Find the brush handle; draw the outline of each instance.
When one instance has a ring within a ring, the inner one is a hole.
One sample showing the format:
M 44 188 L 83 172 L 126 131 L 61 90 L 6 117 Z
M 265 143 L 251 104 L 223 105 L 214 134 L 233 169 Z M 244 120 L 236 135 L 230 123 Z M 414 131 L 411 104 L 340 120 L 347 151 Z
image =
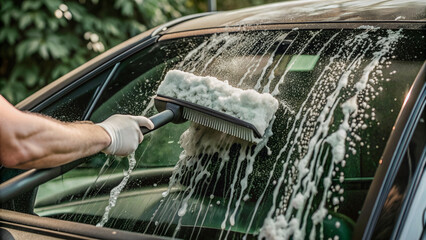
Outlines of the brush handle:
M 154 124 L 154 128 L 151 130 L 145 127 L 141 127 L 141 130 L 143 134 L 149 133 L 150 132 L 172 121 L 174 117 L 174 115 L 173 111 L 167 109 L 149 118 L 153 123 Z
M 76 167 L 87 160 L 87 158 L 83 158 L 58 167 L 46 169 L 35 169 L 29 170 L 5 182 L 0 184 L 0 204 L 4 203 L 17 196 L 31 190 L 35 187 L 67 172 L 72 169 Z M 142 134 L 145 134 L 158 128 L 172 121 L 174 116 L 173 111 L 167 109 L 149 118 L 154 124 L 154 129 L 150 130 L 145 127 L 141 127 Z

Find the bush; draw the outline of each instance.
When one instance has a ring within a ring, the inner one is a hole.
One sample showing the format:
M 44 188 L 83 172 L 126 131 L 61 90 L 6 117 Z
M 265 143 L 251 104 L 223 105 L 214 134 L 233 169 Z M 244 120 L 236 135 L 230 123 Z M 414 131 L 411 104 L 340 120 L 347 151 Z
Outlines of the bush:
M 196 7 L 191 0 L 115 0 L 109 1 L 87 0 L 74 1 L 68 0 L 53 0 L 25 1 L 3 0 L 0 6 L 0 20 L 2 27 L 0 31 L 0 93 L 12 103 L 15 104 L 42 87 L 84 63 L 98 54 L 125 40 L 153 27 L 175 18 L 197 12 Z

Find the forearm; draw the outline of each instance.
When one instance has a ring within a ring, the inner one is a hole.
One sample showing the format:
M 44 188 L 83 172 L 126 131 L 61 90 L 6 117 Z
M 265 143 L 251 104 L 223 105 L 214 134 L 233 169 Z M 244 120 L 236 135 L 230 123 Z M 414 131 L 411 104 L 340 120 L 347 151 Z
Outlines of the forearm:
M 100 151 L 110 154 L 125 156 L 135 151 L 140 143 L 144 140 L 140 127 L 154 128 L 154 124 L 147 118 L 142 116 L 122 115 L 118 114 L 111 116 L 103 122 L 96 125 L 92 123 L 84 122 L 66 123 L 44 116 L 32 113 L 25 113 L 18 110 L 9 103 L 0 94 L 0 165 L 11 168 L 46 168 L 58 166 L 96 153 Z
M 45 168 L 58 166 L 80 158 L 94 154 L 102 150 L 108 146 L 110 142 L 109 135 L 100 127 L 91 123 L 84 122 L 68 123 L 63 123 L 47 117 L 33 114 L 20 112 L 22 115 L 17 118 L 20 123 L 16 123 L 9 127 L 9 132 L 0 137 L 9 137 L 9 146 L 2 146 L 2 162 L 7 163 L 5 166 L 19 168 Z M 3 143 L 8 141 L 2 141 Z

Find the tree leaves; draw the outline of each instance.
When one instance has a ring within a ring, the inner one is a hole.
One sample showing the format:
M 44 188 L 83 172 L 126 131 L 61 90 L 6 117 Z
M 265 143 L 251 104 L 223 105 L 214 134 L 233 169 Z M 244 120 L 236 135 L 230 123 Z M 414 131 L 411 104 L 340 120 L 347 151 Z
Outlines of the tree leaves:
M 42 2 L 40 1 L 33 1 L 27 0 L 22 3 L 22 10 L 25 11 L 32 10 L 36 10 L 40 8 L 42 4 Z
M 30 56 L 37 51 L 40 44 L 40 40 L 38 39 L 27 39 L 17 45 L 16 51 L 17 61 L 20 62 L 25 58 L 29 56 Z
M 19 23 L 19 28 L 22 30 L 29 26 L 31 24 L 32 20 L 32 16 L 30 15 L 24 15 L 20 18 Z
M 45 22 L 46 17 L 44 13 L 35 13 L 33 16 L 34 23 L 37 28 L 37 29 L 42 30 L 44 29 L 46 25 L 46 20 Z
M 65 44 L 65 40 L 60 37 L 61 36 L 52 35 L 48 35 L 46 39 L 45 44 L 48 50 L 49 50 L 50 56 L 54 59 L 59 59 L 68 55 L 70 51 L 69 50 Z
M 124 16 L 131 17 L 132 17 L 134 13 L 133 8 L 133 1 L 123 0 L 116 0 L 114 5 L 115 6 L 113 7 L 117 9 L 122 11 L 121 12 Z
M 8 41 L 6 42 L 10 45 L 13 45 L 19 37 L 19 33 L 16 29 L 8 27 L 0 29 L 0 42 L 1 42 Z
M 88 49 L 88 45 L 103 46 L 96 51 L 110 48 L 150 28 L 177 17 L 195 12 L 195 8 L 185 8 L 187 0 L 136 0 L 132 1 L 124 0 L 99 1 L 95 0 L 78 1 L 72 0 L 41 0 L 37 1 L 27 0 L 22 1 L 6 0 L 1 0 L 0 9 L 0 68 L 0 91 L 11 103 L 16 103 L 46 84 L 53 81 L 99 54 L 92 49 Z M 98 35 L 96 42 L 84 37 L 88 33 Z M 72 17 L 64 18 L 65 11 Z M 58 11 L 62 11 L 62 14 L 54 14 Z
M 39 49 L 38 52 L 39 55 L 45 60 L 46 60 L 50 57 L 49 56 L 48 50 L 46 44 L 42 44 Z

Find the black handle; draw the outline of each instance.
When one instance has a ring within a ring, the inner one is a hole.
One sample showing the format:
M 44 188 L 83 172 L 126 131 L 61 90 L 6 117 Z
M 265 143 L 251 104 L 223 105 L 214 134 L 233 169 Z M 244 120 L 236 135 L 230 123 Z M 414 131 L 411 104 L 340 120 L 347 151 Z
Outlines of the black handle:
M 52 168 L 44 169 L 35 169 L 29 170 L 1 184 L 0 185 L 0 203 L 3 203 L 28 191 L 33 189 L 38 186 L 56 177 L 61 175 L 70 170 L 76 167 L 88 159 L 84 158 L 69 163 L 64 165 Z M 154 129 L 150 130 L 145 127 L 141 127 L 142 134 L 145 134 L 154 130 L 172 121 L 175 117 L 175 113 L 169 109 L 167 109 L 149 118 L 154 124 Z M 172 109 L 176 111 L 171 105 L 171 109 Z
M 143 134 L 149 133 L 150 132 L 172 121 L 174 117 L 174 115 L 173 111 L 167 109 L 149 118 L 153 123 L 154 125 L 154 129 L 150 130 L 149 129 L 145 127 L 141 127 L 141 130 Z

